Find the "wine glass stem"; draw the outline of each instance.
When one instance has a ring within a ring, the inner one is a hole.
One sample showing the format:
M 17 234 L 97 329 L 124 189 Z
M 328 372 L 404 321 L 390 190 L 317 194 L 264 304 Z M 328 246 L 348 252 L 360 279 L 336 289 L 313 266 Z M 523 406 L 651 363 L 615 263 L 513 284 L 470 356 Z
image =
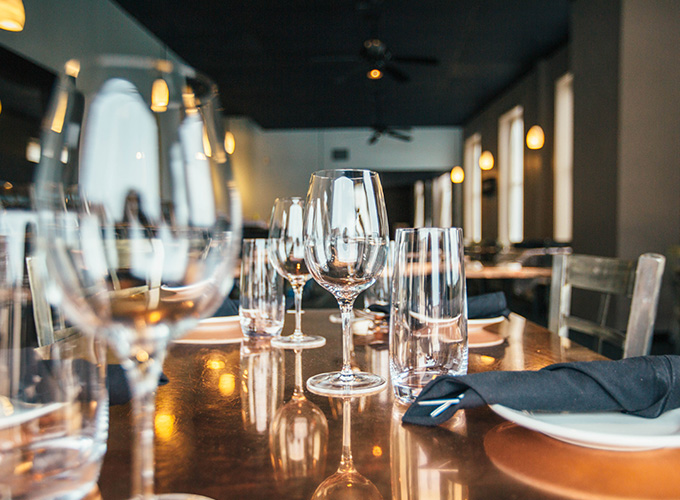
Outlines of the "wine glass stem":
M 133 414 L 133 442 L 132 479 L 132 498 L 137 499 L 150 500 L 154 499 L 154 426 L 155 404 L 155 390 L 144 390 L 134 395 L 132 400 Z
M 301 307 L 303 291 L 304 286 L 299 284 L 291 284 L 294 292 L 295 312 L 295 329 L 293 333 L 293 338 L 297 339 L 303 337 L 303 333 L 301 327 L 301 319 L 302 311 Z
M 341 372 L 341 379 L 343 383 L 351 383 L 354 379 L 354 375 L 351 366 L 352 338 L 351 325 L 351 319 L 353 308 L 353 301 L 347 300 L 340 300 L 339 305 L 341 310 L 343 339 L 342 337 L 343 353 L 343 364 Z
M 303 381 L 302 372 L 302 361 L 301 350 L 295 350 L 295 384 L 293 396 L 295 398 L 299 398 L 304 397 Z
M 342 446 L 341 459 L 338 471 L 341 472 L 348 472 L 354 470 L 351 448 L 351 398 L 343 398 L 343 419 Z

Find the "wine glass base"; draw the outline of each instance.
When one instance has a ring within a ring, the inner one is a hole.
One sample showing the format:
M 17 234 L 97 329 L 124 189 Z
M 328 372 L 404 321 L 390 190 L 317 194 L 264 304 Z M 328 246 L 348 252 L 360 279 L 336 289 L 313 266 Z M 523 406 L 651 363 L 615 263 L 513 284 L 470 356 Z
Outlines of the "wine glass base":
M 326 338 L 319 336 L 315 336 L 305 335 L 295 338 L 294 334 L 286 337 L 278 337 L 272 338 L 271 343 L 273 347 L 285 349 L 303 349 L 318 348 L 324 346 L 326 343 Z
M 347 382 L 342 376 L 342 372 L 331 372 L 319 374 L 311 377 L 307 380 L 307 387 L 310 392 L 318 395 L 334 397 L 346 397 L 371 395 L 380 392 L 386 388 L 387 384 L 386 380 L 380 376 L 375 374 L 364 372 L 354 372 L 351 381 Z

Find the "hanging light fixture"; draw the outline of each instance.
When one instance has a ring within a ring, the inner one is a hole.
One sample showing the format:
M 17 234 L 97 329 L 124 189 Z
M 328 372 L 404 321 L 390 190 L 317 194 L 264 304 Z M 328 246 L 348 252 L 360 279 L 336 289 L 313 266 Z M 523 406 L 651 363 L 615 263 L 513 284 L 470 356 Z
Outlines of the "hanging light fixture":
M 450 175 L 452 183 L 457 184 L 459 184 L 463 182 L 465 176 L 463 168 L 459 166 L 455 166 L 451 171 Z
M 480 156 L 479 161 L 479 165 L 480 169 L 485 170 L 491 170 L 494 165 L 494 158 L 491 152 L 487 150 L 483 152 Z
M 232 132 L 228 131 L 225 134 L 224 146 L 226 151 L 230 155 L 234 153 L 235 149 L 235 138 Z
M 380 69 L 376 68 L 373 68 L 367 72 L 367 78 L 373 80 L 378 80 L 382 78 L 383 77 L 383 73 Z
M 25 22 L 25 10 L 22 0 L 0 0 L 0 28 L 9 31 L 18 32 L 23 30 Z
M 533 125 L 527 133 L 526 140 L 527 147 L 530 149 L 535 150 L 541 149 L 544 145 L 545 141 L 545 135 L 543 129 L 538 125 Z
M 169 92 L 168 85 L 162 77 L 160 77 L 154 81 L 152 87 L 151 105 L 151 109 L 156 112 L 166 112 L 169 100 Z

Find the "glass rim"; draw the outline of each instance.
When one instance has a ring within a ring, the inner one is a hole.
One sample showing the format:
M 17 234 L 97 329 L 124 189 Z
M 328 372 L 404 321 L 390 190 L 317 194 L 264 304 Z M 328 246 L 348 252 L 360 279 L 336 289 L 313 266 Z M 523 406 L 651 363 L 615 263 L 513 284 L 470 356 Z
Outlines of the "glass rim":
M 288 201 L 299 202 L 297 201 L 304 203 L 305 199 L 303 197 L 297 196 L 284 197 L 286 196 L 282 197 L 278 197 L 274 199 L 274 205 L 278 204 L 279 202 Z
M 339 173 L 344 173 L 353 174 L 346 176 L 354 179 L 363 178 L 367 174 L 372 177 L 379 177 L 379 172 L 367 169 L 353 169 L 349 168 L 347 169 L 324 169 L 316 171 L 312 173 L 312 177 L 325 178 L 336 178 L 340 176 Z
M 439 234 L 447 232 L 462 232 L 464 230 L 460 227 L 455 227 L 431 227 L 409 228 L 397 228 L 395 232 L 395 241 L 398 235 L 403 234 L 417 234 L 421 233 L 426 234 Z

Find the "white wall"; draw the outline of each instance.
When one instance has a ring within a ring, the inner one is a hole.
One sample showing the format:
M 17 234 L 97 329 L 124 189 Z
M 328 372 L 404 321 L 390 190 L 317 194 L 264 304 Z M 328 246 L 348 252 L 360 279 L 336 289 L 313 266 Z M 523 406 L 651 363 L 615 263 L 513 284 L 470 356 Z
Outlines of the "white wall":
M 241 192 L 244 216 L 247 220 L 267 222 L 274 199 L 280 196 L 305 196 L 311 175 L 315 170 L 339 168 L 364 168 L 380 171 L 448 170 L 462 162 L 462 129 L 455 127 L 439 127 L 415 128 L 409 132 L 413 139 L 409 143 L 384 136 L 375 145 L 368 145 L 367 140 L 373 132 L 368 128 L 346 129 L 263 130 L 249 120 L 232 118 L 228 122 L 228 128 L 235 134 L 236 148 L 232 161 L 235 178 Z M 348 160 L 335 161 L 331 158 L 333 149 L 347 149 Z
M 24 0 L 26 15 L 25 30 L 16 33 L 0 30 L 0 43 L 17 53 L 34 62 L 55 72 L 59 72 L 66 61 L 73 58 L 79 58 L 98 53 L 120 53 L 140 55 L 161 56 L 163 50 L 157 38 L 119 7 L 108 0 Z

